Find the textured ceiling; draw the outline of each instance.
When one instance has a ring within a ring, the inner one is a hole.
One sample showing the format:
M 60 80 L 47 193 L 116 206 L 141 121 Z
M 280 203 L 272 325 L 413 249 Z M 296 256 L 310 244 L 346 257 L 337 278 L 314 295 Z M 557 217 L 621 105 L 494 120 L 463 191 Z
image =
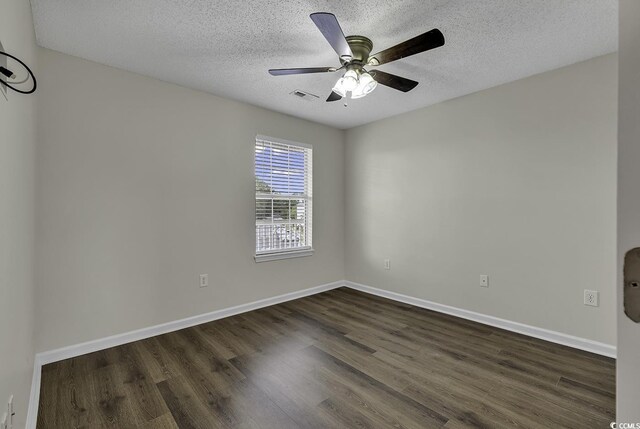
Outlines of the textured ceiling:
M 367 0 L 332 1 L 234 0 L 31 0 L 38 42 L 41 46 L 101 63 L 341 128 L 352 127 L 608 53 L 617 51 L 617 0 L 415 0 L 411 1 Z M 346 35 L 358 34 L 372 38 L 376 52 L 434 28 L 439 28 L 445 36 L 446 46 L 379 67 L 383 70 L 421 82 L 417 88 L 406 94 L 381 86 L 364 99 L 350 100 L 346 109 L 341 102 L 324 103 L 337 77 L 338 73 L 273 77 L 266 72 L 270 68 L 328 66 L 339 66 L 337 56 L 310 19 L 308 14 L 320 11 L 332 12 L 336 15 Z M 289 95 L 297 89 L 319 95 L 320 100 L 308 101 Z

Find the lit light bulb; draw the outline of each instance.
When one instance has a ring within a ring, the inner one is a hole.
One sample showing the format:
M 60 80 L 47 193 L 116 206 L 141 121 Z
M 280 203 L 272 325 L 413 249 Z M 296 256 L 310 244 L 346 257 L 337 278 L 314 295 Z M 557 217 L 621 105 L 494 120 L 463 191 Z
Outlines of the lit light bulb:
M 356 89 L 352 91 L 351 98 L 355 99 L 363 97 L 370 93 L 377 87 L 377 83 L 369 73 L 365 72 L 360 75 L 359 83 Z
M 358 86 L 359 81 L 357 72 L 352 69 L 347 71 L 344 75 L 342 79 L 342 86 L 345 91 L 354 91 Z

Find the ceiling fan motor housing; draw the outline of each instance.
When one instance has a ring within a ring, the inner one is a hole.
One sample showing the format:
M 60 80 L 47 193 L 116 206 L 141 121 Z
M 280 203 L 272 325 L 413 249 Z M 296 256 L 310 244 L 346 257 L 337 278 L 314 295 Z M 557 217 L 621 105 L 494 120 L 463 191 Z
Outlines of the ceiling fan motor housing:
M 354 63 L 362 65 L 366 64 L 370 54 L 373 47 L 373 43 L 369 38 L 362 36 L 356 35 L 351 36 L 347 36 L 346 39 L 348 44 L 351 49 L 353 55 L 350 61 L 345 59 L 341 59 L 343 65 L 350 63 Z

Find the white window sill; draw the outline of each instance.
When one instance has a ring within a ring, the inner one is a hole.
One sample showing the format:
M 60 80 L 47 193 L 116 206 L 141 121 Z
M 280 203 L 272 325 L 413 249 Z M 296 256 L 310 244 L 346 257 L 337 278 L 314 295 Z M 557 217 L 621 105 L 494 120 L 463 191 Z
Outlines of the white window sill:
M 255 255 L 255 263 L 286 259 L 302 257 L 312 256 L 314 252 L 314 249 L 305 249 L 301 250 L 288 251 L 284 252 L 272 253 L 259 254 Z

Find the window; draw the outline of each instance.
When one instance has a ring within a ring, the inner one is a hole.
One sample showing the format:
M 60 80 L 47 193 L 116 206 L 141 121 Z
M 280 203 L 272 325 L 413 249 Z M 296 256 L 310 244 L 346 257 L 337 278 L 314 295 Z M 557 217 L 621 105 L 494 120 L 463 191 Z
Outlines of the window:
M 311 255 L 313 251 L 312 246 L 312 149 L 310 145 L 286 141 L 260 135 L 255 138 L 255 171 L 256 191 L 255 210 L 256 232 L 256 262 Z

